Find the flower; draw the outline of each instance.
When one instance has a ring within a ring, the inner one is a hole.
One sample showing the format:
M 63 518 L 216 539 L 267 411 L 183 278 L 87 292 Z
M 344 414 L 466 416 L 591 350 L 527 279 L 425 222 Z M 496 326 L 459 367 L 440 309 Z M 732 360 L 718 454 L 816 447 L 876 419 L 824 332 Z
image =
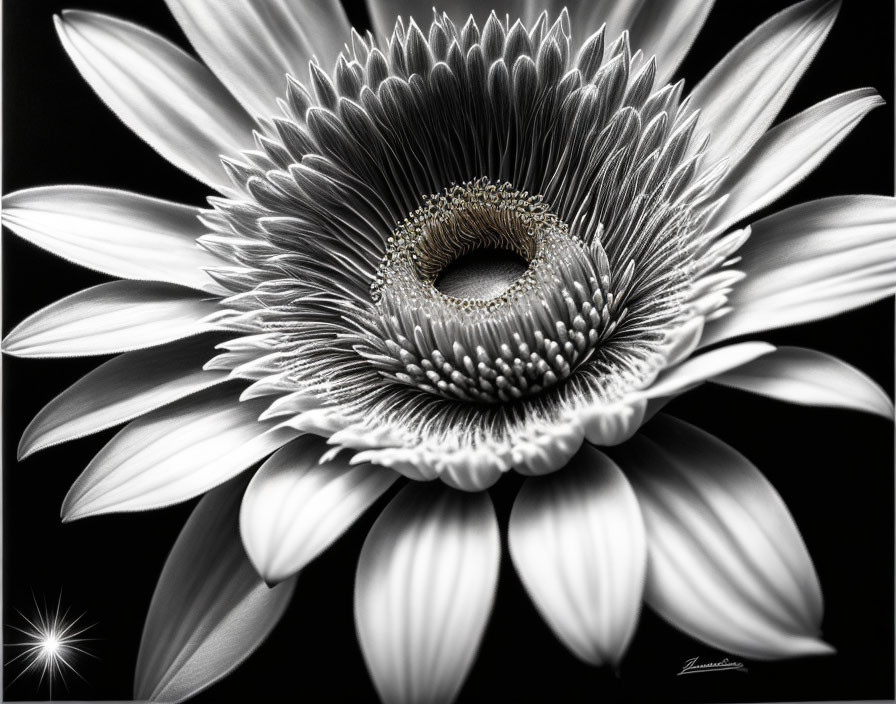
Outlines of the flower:
M 70 260 L 126 279 L 86 290 L 38 312 L 6 337 L 6 353 L 29 357 L 122 353 L 71 387 L 40 413 L 22 438 L 22 455 L 130 420 L 90 464 L 64 501 L 64 519 L 161 507 L 206 493 L 174 547 L 150 607 L 138 664 L 137 697 L 172 701 L 189 697 L 236 667 L 273 628 L 292 594 L 296 575 L 404 475 L 410 479 L 379 517 L 360 555 L 355 602 L 358 637 L 376 687 L 383 701 L 450 701 L 471 665 L 495 596 L 501 533 L 486 490 L 510 469 L 529 474 L 508 522 L 510 555 L 532 599 L 558 637 L 579 657 L 594 664 L 619 663 L 636 626 L 642 598 L 681 630 L 734 654 L 761 659 L 823 653 L 820 587 L 800 534 L 774 489 L 744 457 L 708 434 L 662 413 L 641 430 L 669 399 L 707 380 L 793 402 L 854 408 L 893 417 L 887 394 L 857 369 L 815 351 L 728 340 L 858 307 L 894 293 L 893 198 L 839 197 L 797 206 L 736 229 L 807 175 L 880 100 L 870 88 L 843 93 L 767 130 L 835 19 L 838 5 L 808 0 L 778 14 L 750 34 L 685 98 L 682 83 L 667 84 L 710 8 L 709 2 L 668 2 L 654 14 L 624 2 L 572 10 L 510 3 L 477 25 L 461 1 L 431 19 L 404 3 L 371 3 L 377 35 L 352 33 L 337 4 L 171 2 L 173 12 L 209 69 L 146 30 L 105 16 L 71 11 L 57 20 L 58 33 L 77 67 L 109 106 L 164 156 L 221 193 L 206 210 L 98 188 L 63 186 L 16 192 L 4 198 L 4 221 L 14 232 Z M 250 480 L 242 472 L 271 454 Z

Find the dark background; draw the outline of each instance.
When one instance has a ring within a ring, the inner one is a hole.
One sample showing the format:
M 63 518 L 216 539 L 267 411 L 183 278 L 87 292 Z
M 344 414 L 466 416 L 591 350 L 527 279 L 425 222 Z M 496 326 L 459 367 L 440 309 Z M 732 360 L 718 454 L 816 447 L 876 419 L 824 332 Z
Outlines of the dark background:
M 838 649 L 837 656 L 775 663 L 746 662 L 750 673 L 726 672 L 675 678 L 685 659 L 725 657 L 673 629 L 647 609 L 619 674 L 581 664 L 558 643 L 535 612 L 505 555 L 496 606 L 475 665 L 461 693 L 461 702 L 726 701 L 889 698 L 893 696 L 893 430 L 880 418 L 849 412 L 791 406 L 707 385 L 670 405 L 668 411 L 703 427 L 740 450 L 767 474 L 791 509 L 817 567 L 826 602 L 824 637 Z M 68 486 L 114 431 L 44 451 L 18 464 L 14 448 L 26 424 L 45 403 L 99 362 L 93 359 L 39 361 L 4 359 L 4 619 L 23 626 L 16 608 L 31 616 L 32 594 L 54 600 L 57 596 L 92 623 L 94 659 L 80 658 L 84 681 L 69 677 L 68 698 L 107 699 L 129 698 L 143 619 L 164 560 L 194 502 L 156 512 L 95 518 L 62 526 L 58 511 Z M 50 0 L 7 0 L 4 4 L 4 191 L 63 182 L 110 186 L 196 204 L 203 203 L 208 190 L 161 159 L 102 105 L 68 60 L 55 36 L 51 15 L 72 4 Z M 195 701 L 375 701 L 355 637 L 352 612 L 353 577 L 360 545 L 387 496 L 302 575 L 293 603 L 269 640 L 236 672 Z M 893 193 L 893 3 L 882 0 L 846 3 L 829 38 L 782 112 L 782 119 L 838 92 L 870 84 L 889 104 L 872 113 L 806 182 L 794 189 L 776 207 L 837 193 Z M 856 312 L 762 336 L 773 343 L 809 346 L 832 353 L 866 371 L 888 390 L 893 388 L 893 303 L 887 301 Z M 57 259 L 3 231 L 3 333 L 39 307 L 106 278 Z M 719 0 L 680 73 L 691 86 L 743 35 L 788 2 Z M 154 29 L 186 47 L 188 43 L 160 1 L 86 0 L 79 7 L 117 14 Z M 520 480 L 513 475 L 492 491 L 503 527 Z M 35 678 L 23 677 L 4 693 L 11 699 L 45 698 Z M 355 26 L 366 25 L 363 9 L 351 8 Z M 4 675 L 8 683 L 18 672 L 13 665 Z M 3 640 L 18 640 L 7 625 Z

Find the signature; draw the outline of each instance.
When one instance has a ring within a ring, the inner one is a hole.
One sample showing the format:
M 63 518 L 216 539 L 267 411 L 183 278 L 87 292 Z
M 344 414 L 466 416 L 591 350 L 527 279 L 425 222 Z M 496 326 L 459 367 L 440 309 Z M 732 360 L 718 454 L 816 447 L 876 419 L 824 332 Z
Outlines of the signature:
M 708 672 L 713 672 L 733 670 L 743 672 L 748 672 L 748 670 L 742 662 L 732 661 L 727 658 L 714 662 L 698 663 L 699 657 L 694 657 L 686 661 L 681 670 L 677 675 L 681 675 Z

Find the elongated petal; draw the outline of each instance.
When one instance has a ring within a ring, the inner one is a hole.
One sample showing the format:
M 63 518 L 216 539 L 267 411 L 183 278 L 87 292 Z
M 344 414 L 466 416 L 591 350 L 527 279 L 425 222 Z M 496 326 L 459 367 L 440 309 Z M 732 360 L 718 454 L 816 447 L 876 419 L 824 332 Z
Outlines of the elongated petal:
M 771 352 L 775 349 L 772 345 L 760 342 L 746 342 L 720 348 L 689 359 L 661 374 L 653 384 L 642 393 L 646 398 L 658 398 L 673 395 L 725 372 L 736 368 Z
M 31 358 L 70 357 L 115 353 L 157 345 L 216 329 L 214 325 L 204 321 L 207 316 L 215 314 L 219 310 L 214 301 L 204 299 L 201 295 L 172 285 L 146 282 L 114 281 L 84 290 L 56 302 L 32 315 L 11 331 L 2 344 L 4 351 L 14 356 Z
M 738 252 L 741 257 L 738 268 L 747 273 L 746 279 L 738 283 L 729 297 L 730 314 L 707 323 L 701 344 L 705 345 L 736 336 L 832 316 L 892 295 L 896 289 L 896 199 L 882 196 L 840 196 L 801 204 L 763 219 L 753 225 L 751 236 Z
M 260 575 L 270 584 L 278 582 L 297 572 L 327 548 L 401 476 L 392 471 L 367 464 L 349 466 L 347 459 L 336 458 L 320 464 L 320 457 L 330 448 L 323 439 L 304 435 L 278 451 L 256 472 L 247 490 L 240 514 L 241 535 L 248 554 Z
M 453 701 L 474 659 L 493 602 L 497 581 L 500 552 L 498 527 L 491 503 L 486 492 L 472 494 L 453 490 L 440 485 L 414 482 L 399 492 L 374 525 L 361 552 L 355 587 L 356 626 L 364 657 L 381 698 L 387 704 Z
M 194 177 L 219 190 L 227 191 L 231 184 L 220 162 L 220 155 L 237 155 L 240 150 L 253 148 L 252 130 L 255 123 L 208 69 L 167 40 L 131 23 L 101 14 L 79 11 L 67 11 L 56 19 L 57 32 L 68 54 L 84 78 L 121 120 L 169 161 Z
M 226 380 L 228 374 L 223 371 L 203 371 L 203 363 L 214 353 L 213 342 L 207 335 L 124 354 L 107 362 L 88 374 L 57 396 L 38 413 L 23 433 L 18 450 L 20 460 L 39 450 L 100 431 L 127 421 Z
M 184 501 L 207 491 L 239 473 L 297 436 L 299 431 L 256 420 L 267 405 L 265 398 L 239 402 L 239 389 L 226 385 L 212 388 L 143 416 L 127 425 L 100 451 L 76 481 L 65 498 L 62 509 L 63 520 L 68 521 L 103 513 L 148 510 Z
M 197 217 L 201 211 L 197 208 L 106 188 L 67 185 L 26 189 L 3 197 L 2 222 L 19 236 L 50 252 L 75 263 L 106 274 L 127 279 L 169 282 L 217 294 L 223 290 L 202 269 L 222 266 L 225 262 L 197 245 L 196 239 L 206 232 Z
M 726 652 L 757 659 L 769 659 L 831 652 L 831 648 L 818 638 L 823 607 L 818 579 L 801 536 L 779 494 L 747 459 L 714 437 L 686 423 L 661 414 L 644 432 L 613 454 L 635 488 L 647 530 L 649 559 L 645 597 L 648 604 L 677 628 Z
M 724 230 L 776 200 L 811 173 L 852 130 L 868 112 L 885 103 L 873 88 L 864 88 L 837 95 L 808 109 L 767 132 L 727 176 L 717 189 L 721 193 L 729 193 L 729 198 L 715 214 L 707 229 Z
M 168 7 L 203 60 L 251 114 L 266 117 L 281 114 L 275 99 L 286 94 L 286 73 L 290 74 L 305 82 L 309 60 L 314 56 L 329 71 L 344 43 L 349 40 L 350 28 L 339 0 L 316 0 L 312 2 L 298 2 L 286 0 L 166 0 Z
M 594 665 L 619 663 L 635 630 L 641 605 L 646 567 L 646 544 L 645 531 L 635 495 L 619 468 L 603 453 L 586 445 L 562 471 L 543 477 L 527 479 L 513 507 L 509 525 L 509 548 L 515 567 L 534 602 L 558 637 L 580 658 Z
M 779 400 L 805 405 L 846 408 L 869 412 L 892 420 L 894 410 L 892 402 L 883 388 L 858 369 L 834 357 L 815 350 L 796 347 L 779 347 L 772 353 L 713 379 L 715 383 L 771 397 Z
M 657 85 L 662 86 L 672 78 L 700 31 L 714 3 L 713 0 L 668 0 L 661 2 L 653 2 L 649 0 L 629 3 L 638 6 L 637 15 L 625 29 L 630 30 L 632 50 L 641 49 L 646 57 L 657 56 Z
M 135 680 L 134 699 L 177 703 L 193 696 L 227 675 L 259 647 L 281 618 L 294 592 L 295 578 L 270 589 L 258 577 L 244 553 L 238 533 L 238 511 L 245 483 L 244 479 L 237 479 L 216 489 L 203 498 L 191 515 L 169 555 L 152 598 L 140 645 Z
M 24 358 L 71 357 L 107 354 L 146 348 L 206 332 L 220 329 L 214 321 L 220 318 L 219 309 L 215 302 L 181 287 L 162 283 L 148 282 L 113 281 L 80 291 L 56 302 L 31 315 L 8 334 L 3 343 L 3 352 Z
M 839 1 L 823 0 L 805 0 L 780 12 L 761 25 L 731 50 L 722 60 L 696 87 L 692 94 L 693 106 L 702 110 L 701 125 L 713 135 L 705 158 L 707 165 L 728 156 L 731 165 L 735 164 L 766 130 L 773 121 L 802 74 L 814 58 L 834 22 L 839 9 Z

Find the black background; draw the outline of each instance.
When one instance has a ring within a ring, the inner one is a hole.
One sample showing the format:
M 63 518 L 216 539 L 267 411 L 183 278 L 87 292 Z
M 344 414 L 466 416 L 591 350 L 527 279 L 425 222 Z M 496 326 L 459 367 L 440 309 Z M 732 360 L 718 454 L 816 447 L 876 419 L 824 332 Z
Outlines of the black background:
M 647 610 L 619 673 L 582 665 L 558 643 L 537 615 L 505 555 L 496 606 L 475 665 L 461 693 L 461 702 L 726 701 L 889 698 L 893 696 L 893 427 L 879 418 L 856 413 L 790 406 L 707 385 L 670 405 L 668 411 L 703 427 L 740 450 L 766 473 L 790 507 L 817 567 L 826 602 L 823 636 L 839 650 L 836 656 L 774 663 L 747 662 L 749 673 L 727 672 L 676 678 L 684 659 L 725 657 L 678 632 Z M 45 403 L 101 360 L 22 360 L 4 359 L 4 619 L 21 626 L 16 608 L 30 615 L 33 594 L 52 600 L 58 596 L 94 625 L 90 647 L 97 657 L 78 661 L 86 681 L 69 678 L 68 698 L 129 699 L 143 619 L 164 560 L 194 502 L 151 513 L 93 518 L 64 526 L 58 511 L 68 486 L 114 431 L 51 449 L 17 464 L 14 450 L 25 425 Z M 51 15 L 70 4 L 51 0 L 7 0 L 4 4 L 4 191 L 58 183 L 81 183 L 116 187 L 195 204 L 203 203 L 208 190 L 161 159 L 103 106 L 67 59 L 55 35 Z M 195 701 L 375 701 L 354 634 L 351 596 L 359 547 L 387 496 L 302 575 L 293 603 L 269 640 L 234 673 Z M 809 179 L 778 202 L 777 207 L 837 193 L 893 193 L 893 3 L 847 2 L 829 38 L 782 112 L 782 119 L 838 92 L 868 85 L 875 87 L 889 104 L 871 113 Z M 771 342 L 814 347 L 836 355 L 866 371 L 887 389 L 893 389 L 893 303 L 887 301 L 828 320 L 761 336 Z M 3 333 L 39 307 L 106 278 L 59 260 L 3 231 Z M 692 86 L 739 38 L 788 2 L 719 0 L 680 73 Z M 187 42 L 161 1 L 85 0 L 81 8 L 114 13 L 150 27 L 186 47 Z M 492 492 L 503 526 L 520 480 L 508 476 Z M 45 698 L 35 678 L 23 677 L 5 693 L 11 699 Z M 352 7 L 355 26 L 367 24 L 363 11 Z M 7 682 L 18 672 L 13 665 L 4 673 Z M 4 641 L 17 639 L 7 626 Z

